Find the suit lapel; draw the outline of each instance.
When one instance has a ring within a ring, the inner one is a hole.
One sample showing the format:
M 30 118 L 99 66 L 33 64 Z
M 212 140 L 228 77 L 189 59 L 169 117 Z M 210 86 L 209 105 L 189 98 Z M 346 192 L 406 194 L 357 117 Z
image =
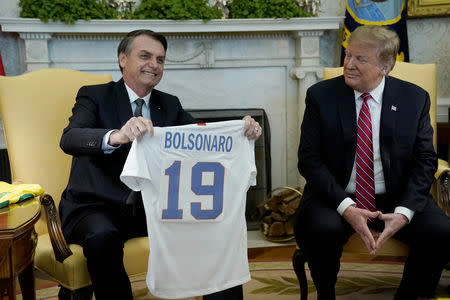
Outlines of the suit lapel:
M 115 95 L 114 103 L 115 101 L 115 107 L 117 108 L 117 112 L 121 126 L 123 126 L 132 116 L 133 115 L 129 99 L 129 96 L 126 90 L 125 85 L 123 81 L 123 78 L 116 83 L 115 88 L 115 92 L 114 97 Z
M 380 122 L 380 150 L 387 191 L 389 187 L 388 187 L 390 172 L 390 162 L 392 147 L 393 143 L 396 124 L 396 120 L 397 110 L 401 108 L 398 100 L 399 98 L 396 93 L 396 89 L 392 85 L 391 77 L 386 77 L 384 92 L 383 90 L 383 98 Z
M 151 94 L 150 101 L 150 109 L 151 119 L 154 126 L 158 126 L 162 127 L 165 125 L 162 117 L 161 108 L 161 97 L 159 91 L 154 89 Z
M 339 115 L 342 128 L 343 132 L 345 153 L 346 171 L 346 175 L 347 173 L 349 178 L 353 167 L 356 150 L 356 131 L 357 127 L 356 120 L 356 113 L 354 93 L 353 90 L 344 84 L 341 86 L 345 87 L 337 93 L 337 99 L 339 102 Z

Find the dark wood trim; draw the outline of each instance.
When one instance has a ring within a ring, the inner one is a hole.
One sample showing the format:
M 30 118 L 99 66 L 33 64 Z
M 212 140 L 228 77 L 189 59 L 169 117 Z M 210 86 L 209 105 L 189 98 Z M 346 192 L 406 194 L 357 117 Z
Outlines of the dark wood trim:
M 59 218 L 53 198 L 49 194 L 45 194 L 39 198 L 46 213 L 47 218 L 47 225 L 48 231 L 54 252 L 56 260 L 62 263 L 65 259 L 73 254 L 68 245 L 63 235 L 61 227 L 61 223 Z

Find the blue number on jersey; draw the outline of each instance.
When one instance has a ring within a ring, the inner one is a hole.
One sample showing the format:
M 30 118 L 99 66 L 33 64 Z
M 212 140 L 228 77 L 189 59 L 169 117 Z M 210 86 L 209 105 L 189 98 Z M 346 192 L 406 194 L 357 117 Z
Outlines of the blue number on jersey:
M 168 202 L 168 208 L 163 210 L 162 215 L 162 219 L 182 219 L 183 211 L 180 209 L 178 209 L 179 193 L 179 186 L 181 165 L 181 161 L 175 161 L 170 167 L 165 170 L 165 175 L 169 176 Z
M 220 163 L 214 162 L 198 162 L 192 169 L 192 181 L 191 186 L 194 193 L 198 195 L 213 195 L 213 208 L 209 210 L 201 210 L 201 203 L 191 203 L 191 213 L 193 217 L 199 220 L 214 219 L 218 217 L 222 212 L 223 207 L 224 171 L 224 167 Z M 202 185 L 202 172 L 214 172 L 214 185 Z
M 222 212 L 223 206 L 224 175 L 225 171 L 223 164 L 215 162 L 199 162 L 192 167 L 192 171 L 191 190 L 197 195 L 211 195 L 213 198 L 213 209 L 203 210 L 202 211 L 200 202 L 191 203 L 191 213 L 194 218 L 198 220 L 216 219 Z M 168 208 L 163 210 L 162 215 L 162 219 L 182 219 L 183 214 L 183 210 L 179 208 L 179 189 L 180 181 L 181 161 L 175 161 L 170 167 L 165 170 L 165 175 L 169 175 L 168 204 Z M 214 181 L 213 185 L 202 185 L 202 178 L 203 172 L 214 172 Z

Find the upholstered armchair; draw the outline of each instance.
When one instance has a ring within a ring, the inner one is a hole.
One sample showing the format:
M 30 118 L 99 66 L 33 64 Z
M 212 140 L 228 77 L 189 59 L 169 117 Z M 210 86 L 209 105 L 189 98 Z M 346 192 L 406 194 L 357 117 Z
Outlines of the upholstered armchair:
M 396 65 L 389 75 L 395 77 L 411 82 L 423 88 L 429 93 L 431 102 L 430 113 L 431 122 L 434 129 L 434 145 L 436 149 L 436 66 L 433 64 L 426 64 L 422 65 L 402 62 L 396 62 Z M 344 247 L 343 258 L 352 259 L 361 259 L 373 261 L 405 261 L 409 250 L 407 245 L 394 239 L 389 239 L 378 252 L 376 256 L 368 256 L 366 248 L 357 234 L 353 234 Z M 450 170 L 449 163 L 440 159 L 438 170 L 435 175 L 435 181 L 432 187 L 431 192 L 434 198 L 438 204 L 446 213 L 450 218 L 450 188 L 449 190 Z M 293 258 L 293 263 L 294 269 L 299 280 L 301 291 L 301 300 L 307 300 L 308 289 L 304 265 L 307 260 L 299 247 L 295 252 Z M 342 75 L 343 71 L 342 67 L 338 68 L 324 68 L 324 80 Z
M 47 194 L 40 198 L 44 212 L 36 227 L 38 240 L 35 256 L 35 267 L 59 283 L 60 287 L 59 299 L 91 299 L 93 293 L 84 255 L 80 246 L 74 244 L 68 245 L 62 234 L 57 209 L 61 194 L 67 184 L 71 165 L 71 156 L 64 154 L 58 145 L 63 130 L 67 125 L 78 89 L 83 85 L 104 83 L 112 80 L 111 75 L 96 75 L 73 70 L 61 69 L 44 69 L 13 77 L 0 77 L 0 112 L 2 116 L 11 169 L 13 183 L 36 183 L 41 185 Z M 146 273 L 149 251 L 148 238 L 134 238 L 125 243 L 124 262 L 129 276 Z

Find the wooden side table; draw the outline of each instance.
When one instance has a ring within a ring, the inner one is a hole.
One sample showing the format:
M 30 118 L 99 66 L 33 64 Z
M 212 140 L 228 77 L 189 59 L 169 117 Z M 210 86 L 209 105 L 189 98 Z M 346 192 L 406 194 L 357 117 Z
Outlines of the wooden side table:
M 23 300 L 36 299 L 34 283 L 35 283 L 33 268 L 34 256 L 34 252 L 37 241 L 37 235 L 34 229 L 34 225 L 38 220 L 40 216 L 40 202 L 35 198 L 17 204 L 13 204 L 0 209 L 0 300 L 7 299 L 15 299 L 16 288 L 15 285 L 15 277 L 18 276 L 19 281 L 22 292 Z

